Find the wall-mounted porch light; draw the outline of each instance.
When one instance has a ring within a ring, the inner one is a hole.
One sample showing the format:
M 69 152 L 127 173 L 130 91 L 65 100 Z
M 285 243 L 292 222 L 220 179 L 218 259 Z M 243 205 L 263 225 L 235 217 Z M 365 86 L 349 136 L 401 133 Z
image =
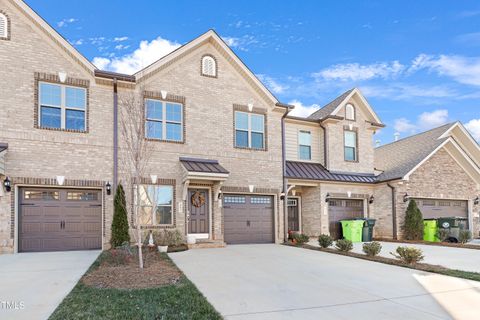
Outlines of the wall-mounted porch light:
M 404 197 L 403 198 L 403 202 L 407 202 L 409 200 L 409 196 L 408 193 L 405 193 Z
M 327 204 L 330 200 L 330 195 L 328 192 L 325 197 L 325 201 Z
M 218 200 L 221 200 L 222 198 L 222 192 L 223 191 L 219 190 L 218 195 Z
M 372 194 L 369 199 L 369 204 L 372 204 L 374 201 L 374 197 Z
M 112 188 L 110 182 L 107 182 L 105 186 L 107 195 L 110 195 L 111 194 L 111 190 Z
M 6 192 L 10 192 L 11 190 L 11 182 L 9 178 L 10 177 L 6 177 L 3 183 L 3 185 L 5 189 Z
M 285 193 L 281 192 L 283 193 L 280 193 L 280 200 L 283 200 L 281 201 L 285 200 Z
M 478 205 L 480 202 L 480 198 L 478 195 L 474 200 L 473 204 L 476 205 Z

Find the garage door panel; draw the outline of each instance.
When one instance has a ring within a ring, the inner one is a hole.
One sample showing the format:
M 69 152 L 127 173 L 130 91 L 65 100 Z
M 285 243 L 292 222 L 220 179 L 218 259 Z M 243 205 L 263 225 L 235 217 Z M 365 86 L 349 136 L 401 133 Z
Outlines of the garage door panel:
M 334 239 L 338 239 L 342 236 L 341 225 L 340 221 L 348 219 L 363 218 L 364 216 L 363 204 L 363 200 L 353 199 L 330 199 L 329 202 L 328 212 L 329 214 L 329 230 L 330 234 Z
M 265 243 L 269 243 L 274 242 L 273 223 L 274 225 L 273 214 L 273 197 L 269 196 L 257 195 L 253 196 L 247 195 L 224 195 L 224 227 L 225 241 L 230 244 Z
M 21 192 L 19 207 L 19 251 L 47 251 L 93 249 L 100 249 L 102 245 L 102 212 L 100 191 L 94 190 L 71 190 L 65 189 L 51 190 L 47 188 L 23 188 Z M 76 198 L 67 199 L 68 194 L 84 195 Z
M 468 218 L 468 208 L 467 201 L 457 200 L 433 199 L 414 199 L 416 202 L 418 207 L 422 213 L 424 219 L 434 218 L 451 217 L 459 217 Z

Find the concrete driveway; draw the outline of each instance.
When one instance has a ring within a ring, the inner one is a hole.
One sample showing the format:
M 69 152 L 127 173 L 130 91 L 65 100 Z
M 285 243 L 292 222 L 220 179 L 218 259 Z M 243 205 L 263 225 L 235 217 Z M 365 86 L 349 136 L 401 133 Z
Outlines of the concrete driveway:
M 64 298 L 72 289 L 81 277 L 98 256 L 101 251 L 70 251 L 65 252 L 25 253 L 0 255 L 0 319 L 27 319 L 31 320 L 42 319 L 47 319 Z
M 480 282 L 469 281 L 438 275 L 342 256 L 303 249 L 273 245 L 233 245 L 219 249 L 198 249 L 169 255 L 220 313 L 227 319 L 350 319 L 465 319 L 478 319 L 478 311 L 476 306 L 480 300 Z

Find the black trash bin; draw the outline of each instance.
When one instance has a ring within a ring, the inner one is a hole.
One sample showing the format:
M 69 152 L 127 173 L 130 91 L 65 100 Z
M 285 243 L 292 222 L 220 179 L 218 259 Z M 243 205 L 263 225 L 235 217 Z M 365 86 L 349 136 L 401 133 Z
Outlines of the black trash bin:
M 362 241 L 365 242 L 371 242 L 373 239 L 373 228 L 375 224 L 376 220 L 374 219 L 366 218 L 365 221 L 362 232 Z

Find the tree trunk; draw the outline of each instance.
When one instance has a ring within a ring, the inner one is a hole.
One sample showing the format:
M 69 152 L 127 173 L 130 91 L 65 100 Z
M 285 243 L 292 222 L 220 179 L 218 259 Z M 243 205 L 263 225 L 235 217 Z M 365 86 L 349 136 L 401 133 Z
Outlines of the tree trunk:
M 137 243 L 138 248 L 139 268 L 143 269 L 144 266 L 143 261 L 142 244 L 143 246 L 142 239 L 142 232 L 140 224 L 139 213 L 139 198 L 140 200 L 139 187 L 137 183 L 136 192 L 136 198 L 137 204 L 135 205 L 134 203 L 134 210 L 136 219 Z M 139 182 L 139 179 L 135 180 Z

